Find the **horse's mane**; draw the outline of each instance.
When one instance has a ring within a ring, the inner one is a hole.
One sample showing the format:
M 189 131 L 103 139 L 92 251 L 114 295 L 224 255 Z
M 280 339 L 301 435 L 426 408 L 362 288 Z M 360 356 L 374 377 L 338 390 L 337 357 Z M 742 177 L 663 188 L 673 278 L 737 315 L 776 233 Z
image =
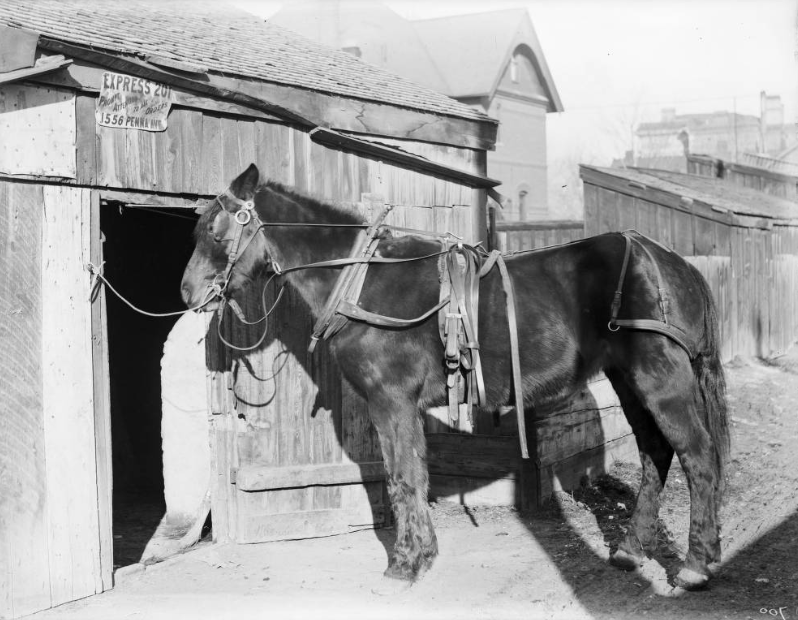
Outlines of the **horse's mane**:
M 326 215 L 328 220 L 332 223 L 353 224 L 358 224 L 362 223 L 362 219 L 352 212 L 346 209 L 334 204 L 315 197 L 311 195 L 299 192 L 273 180 L 268 180 L 257 187 L 256 194 L 264 190 L 273 192 L 301 206 L 321 215 Z
M 342 207 L 287 187 L 279 182 L 269 180 L 259 184 L 256 190 L 256 194 L 265 191 L 270 191 L 306 209 L 323 216 L 331 223 L 354 224 L 361 224 L 363 220 L 354 213 Z M 194 242 L 197 243 L 210 222 L 214 219 L 222 207 L 216 199 L 201 213 L 194 230 Z

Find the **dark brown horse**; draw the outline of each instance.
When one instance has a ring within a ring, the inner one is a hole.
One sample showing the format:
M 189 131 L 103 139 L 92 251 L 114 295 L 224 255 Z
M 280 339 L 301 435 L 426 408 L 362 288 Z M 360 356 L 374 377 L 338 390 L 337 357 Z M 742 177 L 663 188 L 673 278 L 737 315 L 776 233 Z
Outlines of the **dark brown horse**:
M 676 254 L 642 236 L 609 233 L 566 245 L 508 257 L 506 263 L 515 291 L 524 403 L 528 409 L 577 391 L 592 376 L 602 370 L 613 385 L 635 435 L 643 467 L 641 488 L 626 536 L 611 561 L 625 570 L 637 567 L 654 547 L 658 502 L 675 451 L 689 481 L 691 516 L 688 553 L 675 583 L 686 588 L 703 588 L 720 558 L 718 513 L 729 442 L 723 370 L 719 358 L 716 313 L 708 286 L 699 273 Z M 369 414 L 380 439 L 398 537 L 385 575 L 414 580 L 431 564 L 438 550 L 427 502 L 428 477 L 421 411 L 446 402 L 443 344 L 435 315 L 408 328 L 386 328 L 351 319 L 329 342 L 344 376 L 368 402 Z M 341 268 L 320 267 L 294 270 L 290 268 L 349 256 L 361 223 L 354 215 L 271 183 L 260 185 L 258 169 L 252 164 L 201 217 L 195 230 L 196 248 L 183 276 L 182 291 L 186 304 L 198 307 L 214 284 L 233 300 L 267 268 L 285 270 L 284 279 L 302 295 L 317 316 L 334 288 Z M 439 259 L 369 265 L 358 306 L 385 316 L 414 318 L 439 303 Z M 488 407 L 496 408 L 509 404 L 513 388 L 508 323 L 502 279 L 495 267 L 480 280 L 478 333 Z M 414 258 L 434 255 L 442 250 L 440 240 L 413 235 L 396 238 L 386 235 L 379 240 L 377 257 Z M 649 319 L 655 329 L 661 315 L 675 328 L 670 334 L 621 325 L 631 319 Z M 617 323 L 611 312 L 622 267 L 627 265 Z M 243 211 L 253 207 L 255 216 L 250 218 Z M 228 261 L 234 243 L 236 260 Z

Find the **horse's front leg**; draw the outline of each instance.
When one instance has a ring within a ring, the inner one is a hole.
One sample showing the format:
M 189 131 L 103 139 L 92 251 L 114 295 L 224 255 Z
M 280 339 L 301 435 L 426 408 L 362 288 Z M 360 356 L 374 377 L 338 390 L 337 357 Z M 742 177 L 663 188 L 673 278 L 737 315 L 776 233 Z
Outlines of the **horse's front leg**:
M 429 568 L 438 552 L 437 540 L 431 520 L 427 499 L 428 485 L 429 480 L 426 459 L 426 443 L 420 414 L 415 404 L 398 395 L 381 391 L 377 394 L 369 394 L 369 411 L 371 419 L 378 433 L 388 477 L 388 491 L 396 523 L 396 542 L 385 575 L 392 578 L 408 580 L 416 580 Z

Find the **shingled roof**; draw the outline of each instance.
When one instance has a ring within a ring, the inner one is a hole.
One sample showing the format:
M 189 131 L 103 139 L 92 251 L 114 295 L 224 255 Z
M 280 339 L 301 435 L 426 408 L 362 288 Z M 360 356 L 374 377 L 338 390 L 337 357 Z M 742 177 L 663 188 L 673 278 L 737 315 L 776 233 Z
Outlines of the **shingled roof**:
M 0 24 L 32 30 L 48 38 L 116 54 L 140 58 L 157 57 L 206 68 L 208 72 L 268 82 L 351 98 L 382 103 L 437 114 L 478 121 L 489 120 L 486 115 L 453 99 L 361 61 L 352 55 L 322 46 L 293 32 L 226 5 L 191 2 L 128 0 L 124 2 L 92 2 L 85 0 L 0 0 Z
M 789 200 L 770 195 L 748 188 L 735 185 L 721 179 L 661 170 L 634 168 L 609 168 L 581 165 L 581 170 L 592 170 L 634 183 L 636 187 L 649 188 L 664 191 L 679 197 L 683 197 L 702 202 L 739 215 L 783 220 L 798 220 L 798 204 Z

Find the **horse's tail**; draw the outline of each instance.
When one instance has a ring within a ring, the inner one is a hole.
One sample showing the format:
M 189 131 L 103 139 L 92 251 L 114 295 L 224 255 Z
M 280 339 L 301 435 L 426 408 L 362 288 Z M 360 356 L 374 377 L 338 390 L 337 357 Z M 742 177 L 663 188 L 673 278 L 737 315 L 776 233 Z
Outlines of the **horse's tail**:
M 717 311 L 709 285 L 697 269 L 689 265 L 700 285 L 703 302 L 704 325 L 703 344 L 692 363 L 693 371 L 697 381 L 699 395 L 704 406 L 706 425 L 716 454 L 721 486 L 725 478 L 724 474 L 730 451 L 730 436 L 727 407 L 725 375 L 720 356 L 720 340 Z

